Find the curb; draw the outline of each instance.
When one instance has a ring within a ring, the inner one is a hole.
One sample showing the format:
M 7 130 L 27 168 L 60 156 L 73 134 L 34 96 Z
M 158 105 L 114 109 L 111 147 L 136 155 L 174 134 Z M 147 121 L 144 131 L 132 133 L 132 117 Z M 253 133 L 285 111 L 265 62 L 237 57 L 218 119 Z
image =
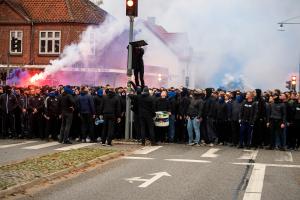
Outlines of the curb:
M 69 174 L 74 171 L 86 168 L 91 166 L 92 165 L 102 163 L 106 161 L 114 159 L 125 155 L 125 152 L 121 151 L 122 152 L 115 152 L 105 155 L 102 156 L 78 165 L 59 171 L 43 177 L 41 177 L 30 182 L 25 183 L 17 185 L 2 191 L 0 191 L 0 199 L 1 199 L 14 194 L 21 193 L 28 189 L 33 187 L 33 186 L 41 184 L 45 182 L 50 181 L 65 175 Z

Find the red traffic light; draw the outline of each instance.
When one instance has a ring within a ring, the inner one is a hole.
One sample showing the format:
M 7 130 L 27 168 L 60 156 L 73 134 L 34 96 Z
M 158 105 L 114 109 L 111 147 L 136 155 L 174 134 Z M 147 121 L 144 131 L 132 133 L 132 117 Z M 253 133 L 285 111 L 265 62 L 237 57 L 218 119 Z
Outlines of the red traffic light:
M 134 4 L 133 0 L 127 0 L 127 6 L 132 7 Z
M 138 0 L 126 0 L 126 16 L 130 16 L 137 17 L 138 15 Z

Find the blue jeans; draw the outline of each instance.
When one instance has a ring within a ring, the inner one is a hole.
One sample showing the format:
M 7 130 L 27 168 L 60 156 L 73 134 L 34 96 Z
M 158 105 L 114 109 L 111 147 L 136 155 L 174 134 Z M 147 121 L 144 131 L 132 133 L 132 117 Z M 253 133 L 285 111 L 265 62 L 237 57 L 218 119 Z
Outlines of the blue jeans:
M 169 142 L 174 142 L 175 132 L 175 115 L 170 115 L 169 120 L 169 125 L 168 136 Z
M 188 120 L 187 127 L 189 138 L 189 143 L 199 143 L 200 139 L 200 121 L 196 118 L 189 118 Z M 194 131 L 196 136 L 195 140 L 193 140 L 193 131 Z
M 250 146 L 252 142 L 252 135 L 253 127 L 249 124 L 251 123 L 246 122 L 242 122 L 241 124 L 240 131 L 240 145 L 243 146 L 244 144 L 248 146 Z

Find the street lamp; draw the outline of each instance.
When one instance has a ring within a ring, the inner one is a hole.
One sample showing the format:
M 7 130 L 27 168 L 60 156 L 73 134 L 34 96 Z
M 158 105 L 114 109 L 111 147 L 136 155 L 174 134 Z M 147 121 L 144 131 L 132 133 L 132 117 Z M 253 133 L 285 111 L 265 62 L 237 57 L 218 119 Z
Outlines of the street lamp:
M 300 16 L 295 16 L 297 17 L 293 17 L 278 23 L 279 25 L 278 31 L 285 31 L 284 26 L 285 25 L 300 25 L 300 22 L 290 22 L 290 21 L 295 19 L 300 18 Z M 300 92 L 300 59 L 299 61 L 299 65 L 298 80 L 298 92 Z M 295 80 L 290 83 L 292 83 L 292 87 L 294 86 L 294 90 L 296 91 L 296 76 L 292 76 L 295 77 Z M 294 85 L 293 84 L 294 82 Z

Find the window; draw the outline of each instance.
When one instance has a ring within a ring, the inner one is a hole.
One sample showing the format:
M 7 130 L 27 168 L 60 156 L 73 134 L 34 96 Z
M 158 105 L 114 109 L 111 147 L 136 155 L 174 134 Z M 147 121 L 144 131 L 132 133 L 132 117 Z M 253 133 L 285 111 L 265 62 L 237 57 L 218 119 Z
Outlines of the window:
M 60 53 L 60 49 L 61 33 L 60 31 L 40 31 L 40 38 L 39 53 L 42 54 L 58 54 Z
M 23 35 L 23 31 L 10 31 L 10 53 L 13 54 L 21 54 L 22 52 L 22 45 Z

